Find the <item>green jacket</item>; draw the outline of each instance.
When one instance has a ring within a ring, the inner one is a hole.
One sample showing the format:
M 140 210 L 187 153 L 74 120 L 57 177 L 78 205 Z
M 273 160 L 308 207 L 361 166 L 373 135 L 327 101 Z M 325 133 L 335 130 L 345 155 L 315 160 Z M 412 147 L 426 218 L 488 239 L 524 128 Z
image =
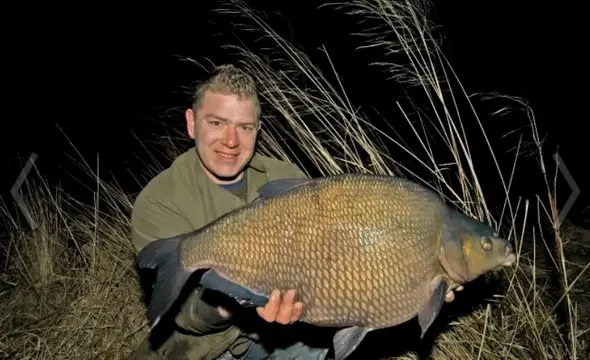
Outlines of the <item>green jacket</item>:
M 257 189 L 268 181 L 284 178 L 306 178 L 305 174 L 293 164 L 263 156 L 259 154 L 254 155 L 246 171 L 246 192 L 241 196 L 235 195 L 212 182 L 201 168 L 195 147 L 177 157 L 170 167 L 152 179 L 136 198 L 131 217 L 132 242 L 138 252 L 151 241 L 191 231 L 202 227 L 228 212 L 251 202 L 258 196 Z M 242 331 L 220 317 L 215 308 L 200 300 L 201 290 L 199 289 L 190 296 L 175 319 L 180 331 L 175 331 L 155 350 L 150 348 L 150 343 L 147 338 L 138 348 L 135 355 L 137 359 L 215 359 L 228 349 L 235 355 L 239 355 L 247 349 L 251 341 Z

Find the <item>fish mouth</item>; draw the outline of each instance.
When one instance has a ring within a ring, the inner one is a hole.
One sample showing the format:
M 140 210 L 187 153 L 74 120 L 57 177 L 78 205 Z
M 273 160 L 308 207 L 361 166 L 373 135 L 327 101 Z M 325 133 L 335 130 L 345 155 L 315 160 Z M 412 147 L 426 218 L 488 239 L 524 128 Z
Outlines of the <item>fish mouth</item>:
M 506 244 L 505 252 L 505 256 L 504 260 L 501 265 L 505 267 L 509 267 L 513 265 L 516 261 L 516 255 L 514 249 L 514 247 L 508 241 Z
M 507 255 L 502 264 L 502 266 L 509 267 L 513 265 L 516 261 L 516 257 L 515 253 L 512 252 Z

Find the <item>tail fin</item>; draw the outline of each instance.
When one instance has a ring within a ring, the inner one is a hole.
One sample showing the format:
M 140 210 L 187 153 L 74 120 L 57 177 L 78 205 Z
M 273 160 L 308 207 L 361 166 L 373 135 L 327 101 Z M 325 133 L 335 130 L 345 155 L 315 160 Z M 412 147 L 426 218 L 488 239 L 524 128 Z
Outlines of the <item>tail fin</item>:
M 192 273 L 182 269 L 179 263 L 179 247 L 182 236 L 175 237 L 153 241 L 140 251 L 136 259 L 136 264 L 139 269 L 145 269 L 156 270 L 156 278 L 152 288 L 147 317 L 150 325 L 150 329 L 154 328 L 180 295 L 186 282 Z

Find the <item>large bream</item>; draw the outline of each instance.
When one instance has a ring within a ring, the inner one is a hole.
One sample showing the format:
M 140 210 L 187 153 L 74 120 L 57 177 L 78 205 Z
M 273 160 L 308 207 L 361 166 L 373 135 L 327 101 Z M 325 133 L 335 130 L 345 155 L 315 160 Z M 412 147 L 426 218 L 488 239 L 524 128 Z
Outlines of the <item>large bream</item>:
M 271 182 L 258 189 L 261 197 L 254 202 L 227 214 L 202 229 L 175 237 L 154 241 L 140 252 L 137 261 L 139 267 L 158 269 L 148 313 L 151 326 L 155 326 L 179 295 L 190 275 L 199 270 L 204 271 L 200 279 L 201 285 L 227 294 L 245 306 L 264 306 L 273 289 L 295 289 L 304 304 L 304 313 L 300 321 L 316 325 L 342 328 L 334 337 L 335 360 L 342 360 L 353 352 L 369 331 L 396 325 L 418 316 L 423 336 L 438 314 L 449 289 L 470 281 L 490 270 L 511 265 L 515 260 L 512 246 L 488 226 L 445 205 L 435 193 L 411 181 L 391 176 L 361 174 L 346 174 L 314 179 L 290 179 Z

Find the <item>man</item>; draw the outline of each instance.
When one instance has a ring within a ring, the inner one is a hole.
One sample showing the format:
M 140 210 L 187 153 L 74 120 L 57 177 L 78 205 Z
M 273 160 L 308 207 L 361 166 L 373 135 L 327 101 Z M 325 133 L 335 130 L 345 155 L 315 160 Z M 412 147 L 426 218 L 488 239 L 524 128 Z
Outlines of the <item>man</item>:
M 258 196 L 257 189 L 266 182 L 281 178 L 306 177 L 295 165 L 255 154 L 255 147 L 260 125 L 260 107 L 255 83 L 252 78 L 233 66 L 223 66 L 216 74 L 197 89 L 193 106 L 185 112 L 188 133 L 197 145 L 178 157 L 170 167 L 151 180 L 136 200 L 131 218 L 133 243 L 138 252 L 149 242 L 194 230 L 205 225 L 231 210 L 251 202 Z M 291 345 L 267 351 L 259 342 L 257 333 L 245 331 L 232 323 L 233 315 L 219 302 L 219 306 L 210 305 L 211 301 L 202 301 L 208 294 L 202 289 L 197 289 L 187 299 L 176 318 L 176 327 L 167 338 L 160 340 L 148 338 L 140 345 L 135 354 L 135 359 L 235 359 L 254 360 L 270 358 L 309 359 L 325 359 L 328 350 L 325 346 L 313 347 L 298 341 Z M 276 289 L 266 307 L 255 309 L 260 318 L 268 323 L 276 323 L 290 326 L 300 318 L 304 304 L 294 302 L 294 291 L 286 289 Z M 281 298 L 279 290 L 287 290 Z M 448 300 L 453 299 L 450 291 Z
M 255 146 L 260 126 L 260 107 L 255 84 L 252 78 L 233 66 L 223 66 L 215 75 L 197 89 L 192 107 L 185 112 L 188 133 L 197 145 L 179 156 L 170 167 L 151 180 L 136 199 L 131 218 L 133 244 L 138 252 L 151 241 L 191 231 L 204 226 L 222 215 L 255 199 L 258 195 L 255 189 L 269 181 L 281 178 L 301 178 L 306 176 L 295 165 L 255 154 Z M 134 355 L 138 359 L 261 359 L 267 356 L 263 347 L 256 343 L 231 322 L 233 316 L 222 306 L 212 306 L 200 298 L 205 295 L 202 289 L 198 289 L 187 299 L 176 319 L 177 329 L 171 330 L 171 335 L 155 348 L 152 340 L 146 338 Z M 296 322 L 302 314 L 303 304 L 294 302 L 295 292 L 287 289 L 277 289 L 266 306 L 256 309 L 259 316 L 270 323 L 274 322 L 285 325 Z M 274 353 L 277 358 L 298 354 L 300 359 L 324 359 L 328 349 L 316 349 L 307 347 L 300 342 L 292 346 Z M 279 290 L 287 290 L 282 298 Z

